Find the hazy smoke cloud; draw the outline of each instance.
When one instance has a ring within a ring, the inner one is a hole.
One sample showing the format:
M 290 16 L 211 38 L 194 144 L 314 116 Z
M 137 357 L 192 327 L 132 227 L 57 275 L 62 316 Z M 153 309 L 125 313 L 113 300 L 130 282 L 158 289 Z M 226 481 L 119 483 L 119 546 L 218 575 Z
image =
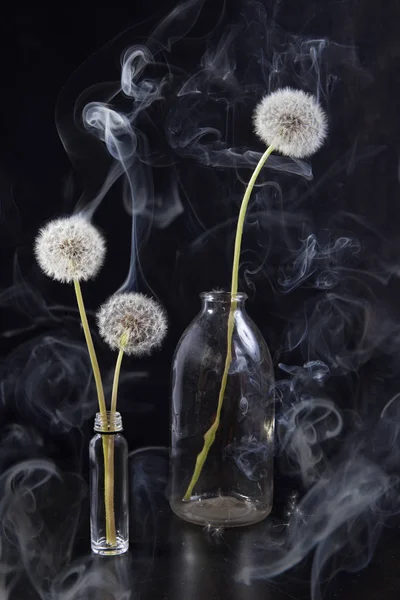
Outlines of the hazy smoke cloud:
M 232 235 L 244 186 L 263 149 L 252 131 L 251 117 L 255 104 L 265 94 L 287 84 L 317 95 L 332 120 L 328 160 L 324 150 L 314 160 L 316 179 L 308 162 L 272 155 L 255 189 L 247 219 L 241 267 L 243 282 L 265 309 L 265 322 L 257 323 L 268 337 L 279 364 L 277 385 L 278 487 L 281 474 L 289 476 L 299 490 L 285 518 L 274 515 L 253 533 L 257 550 L 237 578 L 243 582 L 276 577 L 312 554 L 312 599 L 320 598 L 320 582 L 341 569 L 354 570 L 364 567 L 370 559 L 385 518 L 399 512 L 398 502 L 400 327 L 391 292 L 398 276 L 399 245 L 380 222 L 372 224 L 340 204 L 344 178 L 352 176 L 363 162 L 370 165 L 384 148 L 365 143 L 363 130 L 348 141 L 347 132 L 340 128 L 340 149 L 335 148 L 335 131 L 343 126 L 333 112 L 335 93 L 346 96 L 345 84 L 369 86 L 372 77 L 359 63 L 356 48 L 317 36 L 295 35 L 282 30 L 260 2 L 245 1 L 233 25 L 227 26 L 226 5 L 205 36 L 194 36 L 205 2 L 192 0 L 179 5 L 153 30 L 147 42 L 134 45 L 133 33 L 122 54 L 120 71 L 113 82 L 92 78 L 114 47 L 110 45 L 92 57 L 64 87 L 57 108 L 57 125 L 64 147 L 83 180 L 84 190 L 76 200 L 76 210 L 91 218 L 121 177 L 121 205 L 132 219 L 130 271 L 120 290 L 131 291 L 136 285 L 141 266 L 139 254 L 153 227 L 165 229 L 180 215 L 188 238 L 179 249 L 179 299 L 185 299 L 201 283 L 196 258 L 207 272 L 207 286 L 212 276 L 207 251 L 215 243 L 214 262 L 232 256 Z M 63 306 L 50 306 L 16 268 L 14 287 L 0 293 L 0 308 L 19 317 L 8 320 L 1 339 L 15 342 L 15 349 L 1 365 L 1 404 L 11 423 L 2 433 L 0 489 L 1 556 L 0 596 L 14 600 L 28 584 L 42 600 L 91 598 L 125 600 L 133 596 L 130 557 L 101 563 L 86 555 L 70 565 L 81 510 L 87 515 L 86 486 L 80 467 L 84 438 L 79 430 L 96 409 L 87 353 L 78 336 L 77 313 Z M 166 503 L 166 450 L 154 449 L 132 454 L 133 521 L 145 540 L 141 557 L 150 578 L 156 561 L 155 547 L 163 532 L 157 507 Z M 256 481 L 263 473 L 254 467 L 254 456 L 263 460 L 265 449 L 244 438 L 227 449 L 244 475 Z M 52 436 L 68 433 L 76 464 L 62 469 L 46 454 L 57 454 Z M 333 186 L 335 205 L 325 201 L 326 189 Z M 180 59 L 197 54 L 194 66 Z M 244 415 L 248 407 L 243 398 L 239 407 Z

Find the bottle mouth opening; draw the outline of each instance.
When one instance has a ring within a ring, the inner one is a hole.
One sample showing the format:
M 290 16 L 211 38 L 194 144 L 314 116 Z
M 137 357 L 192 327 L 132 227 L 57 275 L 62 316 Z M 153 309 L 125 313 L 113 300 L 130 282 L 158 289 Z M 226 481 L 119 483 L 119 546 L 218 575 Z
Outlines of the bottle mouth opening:
M 239 292 L 233 295 L 229 292 L 225 291 L 212 291 L 208 292 L 204 292 L 200 293 L 200 299 L 216 302 L 231 302 L 232 300 L 239 301 L 243 301 L 247 299 L 247 294 L 243 292 Z
M 107 411 L 105 418 L 102 413 L 98 412 L 96 415 L 94 425 L 94 431 L 102 433 L 115 433 L 123 430 L 121 413 L 117 412 L 111 413 L 111 411 Z

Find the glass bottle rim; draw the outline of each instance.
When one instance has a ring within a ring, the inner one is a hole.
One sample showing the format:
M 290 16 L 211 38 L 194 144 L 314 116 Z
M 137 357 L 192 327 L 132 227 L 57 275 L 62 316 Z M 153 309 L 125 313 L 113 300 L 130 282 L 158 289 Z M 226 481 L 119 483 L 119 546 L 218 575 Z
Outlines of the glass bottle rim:
M 119 432 L 123 430 L 121 413 L 117 412 L 106 411 L 107 420 L 104 418 L 102 413 L 98 412 L 97 411 L 94 423 L 94 431 L 101 433 L 115 433 Z
M 222 290 L 216 290 L 218 291 L 201 292 L 199 297 L 203 300 L 207 300 L 217 302 L 231 302 L 232 300 L 241 301 L 245 301 L 248 297 L 246 293 L 242 292 L 239 292 L 233 295 L 229 292 Z

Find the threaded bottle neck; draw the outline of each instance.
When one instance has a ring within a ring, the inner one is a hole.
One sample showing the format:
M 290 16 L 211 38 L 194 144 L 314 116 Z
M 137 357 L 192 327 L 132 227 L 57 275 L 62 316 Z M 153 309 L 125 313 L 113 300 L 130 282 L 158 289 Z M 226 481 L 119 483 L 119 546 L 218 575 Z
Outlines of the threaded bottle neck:
M 239 292 L 233 296 L 230 292 L 216 291 L 211 292 L 204 292 L 200 294 L 202 302 L 202 311 L 205 311 L 211 314 L 225 313 L 231 309 L 231 303 L 235 301 L 235 311 L 245 312 L 245 302 L 247 298 L 247 294 Z
M 115 433 L 123 430 L 121 413 L 117 412 L 113 412 L 107 411 L 105 418 L 100 412 L 96 413 L 94 424 L 94 431 L 101 433 Z
M 213 291 L 209 292 L 201 292 L 200 297 L 204 303 L 214 303 L 230 305 L 232 301 L 235 301 L 238 306 L 244 306 L 247 296 L 244 292 L 239 292 L 232 296 L 231 292 L 221 291 Z

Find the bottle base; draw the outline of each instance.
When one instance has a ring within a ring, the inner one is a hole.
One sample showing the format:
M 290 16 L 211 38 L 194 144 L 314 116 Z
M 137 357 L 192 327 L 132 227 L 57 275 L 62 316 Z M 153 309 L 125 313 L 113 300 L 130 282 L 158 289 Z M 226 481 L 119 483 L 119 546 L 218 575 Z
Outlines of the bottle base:
M 220 527 L 236 527 L 250 525 L 261 521 L 269 515 L 271 508 L 262 503 L 253 500 L 241 495 L 220 495 L 212 497 L 206 496 L 196 496 L 186 503 L 182 501 L 178 503 L 171 502 L 171 508 L 178 517 L 188 522 L 203 526 Z
M 103 556 L 114 556 L 123 554 L 127 552 L 129 548 L 129 541 L 117 538 L 117 545 L 109 545 L 104 537 L 96 542 L 92 541 L 91 546 L 92 553 Z

